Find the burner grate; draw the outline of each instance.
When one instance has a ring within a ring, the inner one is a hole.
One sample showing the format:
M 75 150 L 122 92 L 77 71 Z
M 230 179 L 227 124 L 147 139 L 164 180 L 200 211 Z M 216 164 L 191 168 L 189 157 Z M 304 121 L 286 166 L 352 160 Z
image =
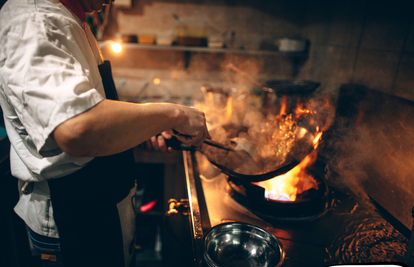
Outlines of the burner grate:
M 265 189 L 259 186 L 246 182 L 234 177 L 228 177 L 227 182 L 227 191 L 230 196 L 253 213 L 264 219 L 272 221 L 277 221 L 281 220 L 286 221 L 303 221 L 315 219 L 323 215 L 327 210 L 329 206 L 329 191 L 326 183 L 322 178 L 315 177 L 318 183 L 318 189 L 311 189 L 299 195 L 295 201 L 282 201 L 269 199 L 265 197 Z

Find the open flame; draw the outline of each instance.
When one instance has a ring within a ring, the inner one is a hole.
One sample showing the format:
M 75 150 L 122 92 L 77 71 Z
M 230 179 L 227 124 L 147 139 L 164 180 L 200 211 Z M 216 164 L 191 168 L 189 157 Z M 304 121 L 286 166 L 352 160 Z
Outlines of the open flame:
M 225 119 L 226 121 L 230 121 L 231 119 L 233 108 L 233 99 L 230 95 L 227 99 L 226 110 L 225 108 L 226 112 Z
M 288 98 L 285 94 L 279 98 L 280 107 L 278 112 L 264 115 L 257 107 L 253 98 L 246 101 L 232 95 L 225 94 L 218 90 L 202 88 L 201 89 L 205 94 L 203 101 L 195 103 L 195 107 L 205 112 L 207 120 L 212 129 L 216 130 L 218 141 L 224 142 L 228 141 L 225 129 L 219 126 L 228 124 L 243 125 L 249 130 L 241 133 L 236 138 L 241 138 L 254 146 L 252 157 L 256 162 L 264 163 L 262 170 L 272 170 L 273 166 L 277 166 L 280 160 L 283 160 L 295 143 L 296 130 L 300 130 L 299 122 L 303 122 L 306 127 L 314 135 L 313 145 L 315 149 L 300 162 L 297 166 L 287 173 L 255 184 L 264 188 L 266 198 L 283 201 L 296 201 L 298 196 L 302 193 L 313 188 L 318 189 L 318 182 L 306 171 L 317 159 L 317 153 L 316 149 L 323 133 L 329 126 L 331 117 L 334 113 L 334 108 L 326 97 L 315 99 L 306 100 L 306 103 L 302 103 L 303 99 L 298 97 L 293 111 L 288 106 Z M 325 102 L 320 101 L 325 98 Z M 229 160 L 225 157 L 224 161 Z
M 287 96 L 285 95 L 283 95 L 282 98 L 282 102 L 279 114 L 279 116 L 286 115 L 287 100 Z
M 318 185 L 315 179 L 310 175 L 306 172 L 306 168 L 314 163 L 317 157 L 317 151 L 313 150 L 310 154 L 305 157 L 297 166 L 288 172 L 284 174 L 268 180 L 260 182 L 253 183 L 265 189 L 265 198 L 283 201 L 295 201 L 298 195 L 308 190 L 313 188 L 318 189 Z
M 254 183 L 252 183 L 265 189 L 265 198 L 282 201 L 296 201 L 298 195 L 313 188 L 318 189 L 318 184 L 314 177 L 305 170 L 317 160 L 317 147 L 324 131 L 328 128 L 330 123 L 329 119 L 325 120 L 320 122 L 325 124 L 324 125 L 321 130 L 319 126 L 316 126 L 316 130 L 315 137 L 313 141 L 314 150 L 303 159 L 298 165 L 288 172 L 284 174 L 265 181 Z M 298 103 L 297 107 L 295 111 L 296 117 L 298 117 L 304 114 L 311 114 L 313 112 L 304 108 L 303 105 Z M 331 109 L 328 99 L 324 105 L 327 109 Z

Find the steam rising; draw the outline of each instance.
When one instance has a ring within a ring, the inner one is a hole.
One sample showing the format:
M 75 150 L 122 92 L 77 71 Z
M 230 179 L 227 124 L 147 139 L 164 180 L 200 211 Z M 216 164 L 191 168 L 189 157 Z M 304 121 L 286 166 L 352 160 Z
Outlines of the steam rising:
M 328 177 L 328 183 L 336 187 L 350 191 L 361 199 L 367 200 L 369 198 L 362 186 L 363 182 L 368 178 L 367 174 L 363 167 L 372 153 L 373 143 L 366 129 L 362 128 L 355 129 L 346 122 L 348 121 L 340 118 L 336 122 L 335 129 L 329 133 L 329 137 L 325 139 L 324 144 L 325 149 L 320 149 L 320 155 L 326 160 L 326 177 Z
M 297 95 L 288 96 L 290 101 L 286 101 L 286 97 L 277 98 L 272 104 L 276 106 L 277 114 L 264 111 L 259 97 L 233 89 L 229 92 L 204 88 L 205 94 L 204 101 L 195 103 L 195 107 L 205 112 L 210 133 L 214 140 L 228 145 L 237 144 L 236 148 L 241 147 L 242 151 L 230 152 L 211 147 L 203 146 L 202 151 L 208 158 L 238 173 L 250 175 L 254 175 L 266 173 L 288 164 L 294 159 L 302 159 L 312 148 L 315 133 L 328 127 L 333 115 L 332 106 L 320 100 L 303 98 Z
M 319 153 L 326 160 L 326 175 L 331 185 L 342 188 L 355 195 L 367 205 L 374 209 L 371 199 L 373 199 L 410 229 L 412 224 L 411 209 L 414 202 L 413 194 L 414 190 L 412 160 L 414 156 L 414 126 L 412 116 L 414 109 L 413 103 L 356 85 L 344 85 L 341 89 L 338 99 L 338 110 L 333 127 L 328 131 Z

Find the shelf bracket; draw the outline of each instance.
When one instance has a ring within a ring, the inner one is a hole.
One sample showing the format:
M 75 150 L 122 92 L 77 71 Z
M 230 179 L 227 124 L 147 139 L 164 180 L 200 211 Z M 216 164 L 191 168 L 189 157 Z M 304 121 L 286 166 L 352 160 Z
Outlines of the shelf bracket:
M 184 51 L 184 69 L 186 70 L 189 66 L 191 59 L 191 51 Z

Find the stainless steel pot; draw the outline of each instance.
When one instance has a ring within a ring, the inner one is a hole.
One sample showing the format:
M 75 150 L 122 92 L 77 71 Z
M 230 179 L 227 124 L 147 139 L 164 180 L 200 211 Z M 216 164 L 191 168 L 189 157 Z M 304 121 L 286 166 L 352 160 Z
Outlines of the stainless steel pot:
M 229 267 L 233 266 L 242 267 L 246 266 L 253 267 L 280 267 L 284 261 L 285 253 L 281 243 L 274 235 L 259 227 L 249 224 L 238 222 L 226 223 L 215 226 L 206 233 L 203 244 L 203 256 L 206 263 L 209 267 Z

